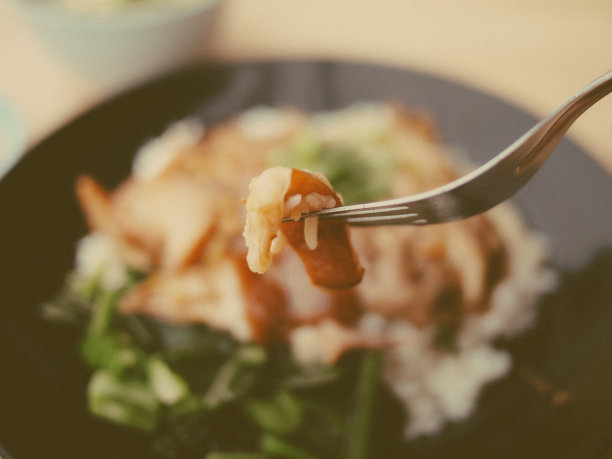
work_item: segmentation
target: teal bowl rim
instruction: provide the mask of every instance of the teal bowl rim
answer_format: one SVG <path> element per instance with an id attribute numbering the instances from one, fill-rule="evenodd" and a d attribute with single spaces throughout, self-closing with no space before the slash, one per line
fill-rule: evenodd
<path id="1" fill-rule="evenodd" d="M 14 166 L 25 152 L 26 148 L 26 134 L 24 122 L 13 103 L 0 93 L 0 146 L 2 150 L 0 153 L 0 179 Z"/>
<path id="2" fill-rule="evenodd" d="M 210 14 L 218 8 L 223 0 L 145 0 L 124 4 L 106 12 L 68 7 L 57 1 L 39 0 L 7 0 L 12 3 L 34 23 L 52 28 L 67 28 L 75 30 L 91 31 L 91 28 L 106 30 L 136 29 L 162 26 L 180 22 L 191 17 Z"/>

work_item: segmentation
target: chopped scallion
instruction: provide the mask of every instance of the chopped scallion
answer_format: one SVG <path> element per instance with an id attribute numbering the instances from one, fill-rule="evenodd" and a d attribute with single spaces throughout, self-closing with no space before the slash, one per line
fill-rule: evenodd
<path id="1" fill-rule="evenodd" d="M 159 402 L 146 383 L 139 383 L 135 381 L 122 381 L 115 376 L 102 370 L 98 370 L 93 374 L 88 387 L 88 399 L 90 411 L 96 415 L 122 425 L 146 431 L 153 431 L 157 424 L 159 409 Z"/>

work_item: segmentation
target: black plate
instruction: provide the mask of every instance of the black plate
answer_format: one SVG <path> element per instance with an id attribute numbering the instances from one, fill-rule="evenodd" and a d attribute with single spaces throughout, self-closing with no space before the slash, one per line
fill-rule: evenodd
<path id="1" fill-rule="evenodd" d="M 147 457 L 142 438 L 91 418 L 86 411 L 84 391 L 87 375 L 77 356 L 74 331 L 43 322 L 39 315 L 39 304 L 55 295 L 72 265 L 75 242 L 86 230 L 72 191 L 75 179 L 81 172 L 89 172 L 110 188 L 126 177 L 134 150 L 146 139 L 159 134 L 169 122 L 193 114 L 213 123 L 253 105 L 294 105 L 310 110 L 332 109 L 363 100 L 397 100 L 428 111 L 438 120 L 444 139 L 480 164 L 501 150 L 535 123 L 531 117 L 489 96 L 434 77 L 394 69 L 355 64 L 326 62 L 276 62 L 233 65 L 203 65 L 185 70 L 129 92 L 76 119 L 30 151 L 0 184 L 0 442 L 16 459 L 43 458 Z M 517 371 L 485 390 L 477 413 L 467 421 L 449 427 L 438 437 L 411 442 L 397 457 L 600 457 L 612 447 L 612 287 L 605 277 L 612 274 L 612 184 L 607 175 L 573 144 L 563 140 L 549 162 L 515 199 L 532 226 L 546 234 L 551 240 L 555 263 L 565 276 L 559 293 L 544 301 L 538 327 L 509 346 L 515 355 Z M 552 403 L 558 389 L 570 393 L 566 403 Z"/>

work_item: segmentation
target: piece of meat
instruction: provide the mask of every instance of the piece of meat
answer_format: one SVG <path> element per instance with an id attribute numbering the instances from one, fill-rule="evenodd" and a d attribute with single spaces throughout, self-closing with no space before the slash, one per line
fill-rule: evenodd
<path id="1" fill-rule="evenodd" d="M 463 309 L 475 312 L 487 310 L 489 298 L 492 288 L 501 278 L 505 272 L 506 252 L 500 237 L 491 224 L 484 216 L 481 215 L 447 225 L 445 237 L 446 257 L 457 273 L 461 287 Z"/>
<path id="2" fill-rule="evenodd" d="M 226 260 L 213 266 L 198 266 L 183 270 L 179 273 L 167 273 L 157 272 L 149 276 L 125 295 L 118 306 L 122 313 L 148 314 L 163 320 L 175 323 L 203 323 L 215 328 L 228 331 L 237 339 L 244 341 L 253 339 L 254 333 L 247 316 L 247 299 L 241 286 L 240 274 L 231 260 Z"/>
<path id="3" fill-rule="evenodd" d="M 217 205 L 215 194 L 208 183 L 186 175 L 168 173 L 149 180 L 129 179 L 112 193 L 106 192 L 93 178 L 85 176 L 80 178 L 77 183 L 77 194 L 91 228 L 110 235 L 121 247 L 127 263 L 136 268 L 145 269 L 157 266 L 165 270 L 177 270 L 193 262 L 199 255 L 206 240 L 214 229 Z"/>
<path id="4" fill-rule="evenodd" d="M 401 317 L 420 327 L 436 324 L 452 329 L 459 327 L 463 316 L 469 312 L 485 312 L 488 308 L 490 294 L 494 286 L 503 276 L 507 254 L 499 236 L 486 217 L 481 216 L 447 224 L 423 227 L 393 226 L 366 228 L 356 228 L 352 233 L 354 246 L 366 270 L 367 274 L 357 288 L 365 308 L 388 316 Z"/>
<path id="5" fill-rule="evenodd" d="M 387 346 L 391 343 L 378 337 L 370 337 L 355 329 L 346 327 L 328 318 L 315 325 L 306 325 L 295 328 L 291 333 L 289 338 L 293 356 L 297 362 L 303 365 L 322 364 L 333 364 L 346 352 L 353 349 L 380 348 Z"/>
<path id="6" fill-rule="evenodd" d="M 152 266 L 151 257 L 142 246 L 136 244 L 124 237 L 123 233 L 115 218 L 111 194 L 105 190 L 92 178 L 88 176 L 82 176 L 77 180 L 76 187 L 76 191 L 77 197 L 86 217 L 89 227 L 93 230 L 107 235 L 115 245 L 122 260 L 130 267 L 141 270 L 147 270 Z"/>
<path id="7" fill-rule="evenodd" d="M 236 339 L 243 341 L 251 340 L 264 344 L 285 339 L 292 322 L 284 292 L 280 286 L 269 279 L 255 275 L 249 271 L 242 256 L 229 256 L 225 259 L 212 265 L 199 265 L 178 272 L 168 273 L 158 272 L 151 275 L 125 295 L 120 302 L 119 308 L 122 313 L 142 313 L 175 323 L 203 323 L 215 328 L 230 332 Z"/>
<path id="8" fill-rule="evenodd" d="M 296 218 L 308 211 L 334 207 L 341 205 L 341 199 L 322 176 L 302 170 L 276 167 L 266 170 L 259 176 L 253 179 L 249 187 L 250 193 L 246 203 L 247 214 L 244 235 L 248 249 L 247 258 L 249 266 L 254 272 L 263 273 L 269 269 L 274 255 L 287 243 L 298 253 L 314 285 L 332 289 L 344 289 L 355 285 L 361 281 L 363 270 L 352 248 L 346 223 L 342 220 L 300 221 L 281 223 L 282 218 L 289 216 Z"/>

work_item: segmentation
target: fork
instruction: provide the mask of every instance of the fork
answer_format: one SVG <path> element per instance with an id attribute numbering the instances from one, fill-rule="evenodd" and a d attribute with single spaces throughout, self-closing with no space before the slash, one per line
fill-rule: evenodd
<path id="1" fill-rule="evenodd" d="M 462 177 L 435 189 L 406 197 L 313 211 L 302 215 L 301 219 L 316 216 L 321 219 L 344 218 L 348 224 L 356 226 L 370 226 L 396 224 L 422 225 L 440 223 L 466 218 L 483 212 L 506 200 L 523 187 L 545 162 L 574 121 L 594 104 L 612 91 L 612 69 L 589 84 L 565 101 L 552 113 L 541 121 L 499 154 L 473 171 Z"/>

